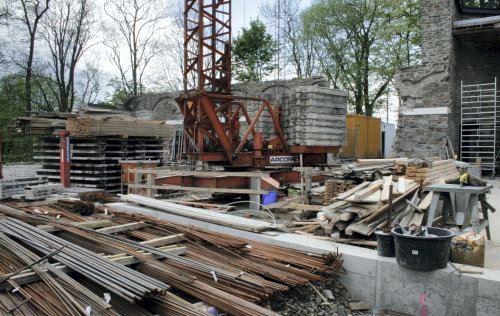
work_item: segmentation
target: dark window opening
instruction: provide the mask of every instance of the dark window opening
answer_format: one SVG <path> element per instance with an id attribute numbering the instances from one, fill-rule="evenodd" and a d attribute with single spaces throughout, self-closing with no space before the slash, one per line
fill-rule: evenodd
<path id="1" fill-rule="evenodd" d="M 495 15 L 500 15 L 500 0 L 456 0 L 459 8 L 461 12 L 466 13 L 476 14 Z"/>

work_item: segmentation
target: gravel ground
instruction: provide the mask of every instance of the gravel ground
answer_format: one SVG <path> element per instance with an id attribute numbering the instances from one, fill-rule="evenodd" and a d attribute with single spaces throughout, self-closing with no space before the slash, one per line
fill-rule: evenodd
<path id="1" fill-rule="evenodd" d="M 313 283 L 313 286 L 326 297 L 323 290 L 331 290 L 334 299 L 328 299 L 329 306 L 322 305 L 323 301 L 315 291 L 308 285 L 306 285 L 292 289 L 286 293 L 282 293 L 271 298 L 267 303 L 267 308 L 284 316 L 350 316 L 364 316 L 373 315 L 372 311 L 351 311 L 349 307 L 350 298 L 350 294 L 344 286 L 339 281 L 329 276 L 325 281 Z"/>

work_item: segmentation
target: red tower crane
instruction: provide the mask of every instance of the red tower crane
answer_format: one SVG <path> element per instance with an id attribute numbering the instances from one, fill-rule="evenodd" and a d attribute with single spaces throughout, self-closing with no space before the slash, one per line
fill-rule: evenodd
<path id="1" fill-rule="evenodd" d="M 326 163 L 326 153 L 339 151 L 337 147 L 301 146 L 288 146 L 280 122 L 280 105 L 272 106 L 267 99 L 252 97 L 240 97 L 231 94 L 231 50 L 231 0 L 185 0 L 184 23 L 184 91 L 176 100 L 184 118 L 184 159 L 206 161 L 231 167 L 253 167 L 260 168 L 270 165 L 298 165 L 299 154 L 304 154 L 303 159 L 305 165 Z M 266 111 L 274 126 L 274 136 L 266 139 L 256 127 L 259 120 Z M 247 106 L 249 101 L 259 109 L 251 116 Z M 243 117 L 243 124 L 239 121 Z"/>

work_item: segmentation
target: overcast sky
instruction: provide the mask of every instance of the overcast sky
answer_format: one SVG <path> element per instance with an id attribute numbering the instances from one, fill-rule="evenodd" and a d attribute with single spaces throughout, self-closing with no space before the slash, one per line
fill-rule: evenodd
<path id="1" fill-rule="evenodd" d="M 259 7 L 264 4 L 268 2 L 275 3 L 275 0 L 232 0 L 232 17 L 233 37 L 237 36 L 242 27 L 248 27 L 249 23 L 252 19 L 256 19 L 259 18 Z M 307 7 L 311 4 L 312 0 L 301 0 L 300 3 L 303 8 Z"/>

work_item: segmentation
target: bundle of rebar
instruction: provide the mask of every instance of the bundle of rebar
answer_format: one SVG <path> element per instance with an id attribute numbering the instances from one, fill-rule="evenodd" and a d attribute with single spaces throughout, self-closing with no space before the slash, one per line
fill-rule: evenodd
<path id="1" fill-rule="evenodd" d="M 28 297 L 29 304 L 25 305 L 20 302 L 15 303 L 14 295 L 11 295 L 10 300 L 3 299 L 1 305 L 3 305 L 3 309 L 12 310 L 18 308 L 10 306 L 13 303 L 27 315 L 34 315 L 30 310 L 35 309 L 38 316 L 44 313 L 48 315 L 87 315 L 89 310 L 100 315 L 114 316 L 118 316 L 118 313 L 112 309 L 111 305 L 105 302 L 99 297 L 58 269 L 49 264 L 45 269 L 35 263 L 41 260 L 37 255 L 2 233 L 0 233 L 0 245 L 3 250 L 1 254 L 3 266 L 2 267 L 2 272 L 17 267 L 17 272 L 25 269 L 20 267 L 21 262 L 6 254 L 11 253 L 23 263 L 32 265 L 32 269 L 40 278 L 46 287 L 40 287 L 41 283 L 30 286 L 26 289 L 18 286 L 13 283 L 11 285 L 15 289 L 10 293 L 15 293 L 18 289 L 20 293 L 25 292 L 24 297 Z M 2 279 L 9 279 L 13 274 L 7 274 Z M 47 301 L 51 295 L 53 300 Z M 39 296 L 44 291 L 45 295 Z M 4 266 L 7 262 L 9 267 Z"/>
<path id="2" fill-rule="evenodd" d="M 66 244 L 68 246 L 53 258 L 70 268 L 127 300 L 134 302 L 143 300 L 147 296 L 164 293 L 169 287 L 168 285 L 155 279 L 100 256 L 84 248 L 71 244 L 60 238 L 40 230 L 30 225 L 18 220 L 7 217 L 0 219 L 0 231 L 18 239 L 44 254 L 48 254 Z"/>

